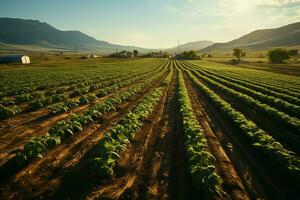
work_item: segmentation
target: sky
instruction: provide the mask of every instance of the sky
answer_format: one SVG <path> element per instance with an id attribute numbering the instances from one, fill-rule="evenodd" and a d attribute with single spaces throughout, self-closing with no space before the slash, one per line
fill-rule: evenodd
<path id="1" fill-rule="evenodd" d="M 300 0 L 25 0 L 0 0 L 0 17 L 8 17 L 40 20 L 49 24 L 61 30 L 78 30 L 91 36 L 99 40 L 104 40 L 114 44 L 127 45 L 131 45 L 148 48 L 169 48 L 177 45 L 178 41 L 182 44 L 188 42 L 203 40 L 210 40 L 216 42 L 226 42 L 258 29 L 278 27 L 300 21 Z"/>

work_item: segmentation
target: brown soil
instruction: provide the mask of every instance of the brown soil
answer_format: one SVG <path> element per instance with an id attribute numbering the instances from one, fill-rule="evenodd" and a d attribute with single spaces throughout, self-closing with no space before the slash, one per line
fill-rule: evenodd
<path id="1" fill-rule="evenodd" d="M 199 94 L 202 101 L 205 102 L 204 106 L 212 118 L 215 118 L 219 125 L 224 131 L 227 137 L 221 134 L 219 137 L 221 141 L 223 147 L 233 163 L 240 177 L 243 178 L 244 186 L 250 188 L 254 189 L 254 195 L 258 195 L 268 199 L 276 198 L 279 199 L 288 199 L 289 196 L 293 196 L 293 193 L 289 194 L 288 191 L 285 191 L 287 188 L 277 181 L 274 180 L 274 176 L 272 176 L 272 171 L 269 167 L 268 170 L 264 165 L 264 160 L 261 160 L 259 156 L 255 154 L 247 144 L 248 143 L 243 143 L 243 139 L 238 130 L 231 126 L 227 121 L 222 118 L 222 114 L 211 105 L 206 99 L 203 95 Z M 223 97 L 225 96 L 220 95 L 222 99 L 228 102 L 228 100 Z M 247 189 L 251 197 L 251 190 Z M 204 84 L 205 84 L 200 78 L 199 80 Z M 219 130 L 216 134 L 220 134 Z M 218 94 L 219 95 L 218 91 L 214 91 Z"/>
<path id="2" fill-rule="evenodd" d="M 214 125 L 209 120 L 208 116 L 205 114 L 205 110 L 203 106 L 200 102 L 198 97 L 198 93 L 196 91 L 192 86 L 191 82 L 189 81 L 187 76 L 185 76 L 186 84 L 190 97 L 193 107 L 194 112 L 200 124 L 204 130 L 205 135 L 210 149 L 216 159 L 216 169 L 217 173 L 222 177 L 224 189 L 227 194 L 226 198 L 235 199 L 250 199 L 240 177 L 238 175 L 233 165 L 223 148 L 218 138 L 211 128 L 210 124 Z M 224 133 L 221 134 L 224 135 Z"/>
<path id="3" fill-rule="evenodd" d="M 22 199 L 22 197 L 31 198 L 41 197 L 46 194 L 49 195 L 54 193 L 61 185 L 64 180 L 69 176 L 69 172 L 78 168 L 78 166 L 82 167 L 82 163 L 87 164 L 85 157 L 96 145 L 103 136 L 103 135 L 113 124 L 119 120 L 122 115 L 138 103 L 139 100 L 147 95 L 150 89 L 158 85 L 160 81 L 156 81 L 156 83 L 145 89 L 143 92 L 139 93 L 133 97 L 127 102 L 118 107 L 118 111 L 107 115 L 104 117 L 103 122 L 96 123 L 89 127 L 79 134 L 72 137 L 67 140 L 62 144 L 47 152 L 46 153 L 43 159 L 35 160 L 19 172 L 9 179 L 6 185 L 2 190 L 2 195 L 9 199 Z M 165 75 L 159 80 L 162 80 Z"/>
<path id="4" fill-rule="evenodd" d="M 258 127 L 262 129 L 271 135 L 278 141 L 283 145 L 285 146 L 285 148 L 298 154 L 300 153 L 300 140 L 297 134 L 285 128 L 281 125 L 277 123 L 273 120 L 268 117 L 264 116 L 263 115 L 248 107 L 247 105 L 243 104 L 236 100 L 232 98 L 227 98 L 222 94 L 218 91 L 216 91 L 217 94 L 228 101 L 230 101 L 231 105 L 237 110 L 241 111 L 246 117 L 254 122 L 258 125 Z"/>
<path id="5" fill-rule="evenodd" d="M 133 83 L 126 86 L 113 93 L 106 96 L 98 99 L 87 105 L 84 105 L 74 109 L 72 111 L 55 116 L 47 116 L 48 110 L 46 109 L 41 109 L 41 110 L 26 114 L 22 114 L 15 117 L 7 120 L 8 126 L 7 128 L 0 129 L 3 133 L 0 137 L 0 139 L 2 142 L 0 145 L 0 167 L 8 160 L 13 157 L 13 154 L 10 154 L 10 152 L 16 149 L 21 148 L 23 144 L 24 144 L 33 137 L 43 135 L 47 133 L 50 127 L 59 121 L 68 119 L 70 117 L 70 113 L 78 114 L 83 112 L 94 105 L 100 102 L 110 98 L 112 96 L 125 91 L 130 87 L 137 83 Z"/>
<path id="6" fill-rule="evenodd" d="M 172 81 L 165 91 L 152 114 L 145 120 L 142 129 L 137 132 L 130 145 L 120 154 L 120 158 L 116 166 L 112 177 L 100 177 L 89 167 L 90 158 L 98 147 L 99 143 L 107 131 L 119 121 L 123 115 L 132 109 L 154 88 L 166 77 L 165 73 L 159 79 L 118 107 L 117 111 L 106 114 L 103 118 L 87 127 L 81 132 L 63 141 L 63 143 L 44 153 L 44 158 L 34 160 L 22 168 L 16 168 L 11 160 L 5 162 L 11 155 L 7 152 L 16 148 L 34 135 L 40 135 L 46 133 L 51 125 L 59 120 L 68 118 L 69 113 L 65 113 L 58 116 L 43 118 L 43 109 L 30 113 L 23 114 L 8 120 L 11 125 L 0 128 L 1 135 L 0 154 L 0 187 L 0 199 L 152 199 L 205 199 L 200 191 L 194 191 L 187 170 L 182 123 L 179 115 L 177 74 L 176 69 Z M 184 76 L 194 110 L 199 122 L 204 129 L 210 150 L 216 158 L 216 171 L 223 180 L 223 188 L 226 193 L 223 199 L 245 200 L 250 199 L 291 199 L 285 187 L 281 188 L 285 181 L 281 185 L 272 176 L 272 169 L 265 166 L 260 156 L 253 152 L 244 140 L 239 130 L 232 126 L 211 103 L 195 86 L 185 72 Z M 246 113 L 246 117 L 253 118 L 258 117 L 258 120 L 266 120 L 253 111 L 247 110 L 241 105 L 219 94 L 226 101 L 232 103 L 234 108 Z M 82 112 L 92 105 L 85 105 L 72 112 Z M 129 86 L 117 91 L 121 92 L 128 88 Z M 170 64 L 175 67 L 175 62 Z M 181 68 L 185 65 L 178 64 Z M 267 121 L 268 125 L 273 126 Z"/>

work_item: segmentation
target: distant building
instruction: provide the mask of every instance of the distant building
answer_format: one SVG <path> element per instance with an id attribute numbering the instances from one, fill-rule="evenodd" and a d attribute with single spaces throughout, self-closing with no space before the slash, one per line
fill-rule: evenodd
<path id="1" fill-rule="evenodd" d="M 100 56 L 95 54 L 94 54 L 90 54 L 89 53 L 88 58 L 98 58 Z"/>
<path id="2" fill-rule="evenodd" d="M 30 63 L 30 58 L 28 56 L 24 55 L 9 55 L 7 56 L 0 56 L 0 63 L 4 64 L 5 63 L 13 63 L 28 64 Z"/>

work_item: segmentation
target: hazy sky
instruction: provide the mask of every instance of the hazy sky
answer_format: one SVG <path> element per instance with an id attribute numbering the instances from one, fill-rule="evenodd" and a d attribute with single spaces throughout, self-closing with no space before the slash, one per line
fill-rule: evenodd
<path id="1" fill-rule="evenodd" d="M 100 40 L 104 40 L 113 43 L 125 45 L 134 45 L 142 47 L 155 48 L 163 48 L 176 46 L 179 39 L 181 43 L 200 40 L 211 40 L 217 42 L 223 42 L 233 39 L 256 29 L 277 27 L 295 22 L 300 21 L 300 0 L 25 0 L 1 0 L 0 5 L 0 17 L 14 17 L 30 19 L 37 19 L 41 21 L 46 22 L 61 30 L 79 30 Z"/>

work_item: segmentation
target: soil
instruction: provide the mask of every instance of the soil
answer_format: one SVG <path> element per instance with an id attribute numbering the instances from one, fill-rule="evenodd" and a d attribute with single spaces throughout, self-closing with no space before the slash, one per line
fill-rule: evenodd
<path id="1" fill-rule="evenodd" d="M 45 134 L 52 125 L 58 121 L 69 117 L 69 113 L 65 113 L 55 116 L 45 116 L 48 110 L 44 109 L 18 115 L 10 119 L 0 122 L 1 141 L 0 148 L 0 199 L 132 199 L 136 200 L 145 199 L 171 199 L 180 200 L 205 199 L 201 192 L 194 189 L 188 173 L 184 142 L 184 134 L 179 110 L 178 97 L 178 76 L 176 68 L 185 69 L 185 65 L 172 61 L 165 67 L 171 66 L 175 68 L 171 83 L 167 86 L 162 96 L 154 110 L 146 120 L 131 142 L 124 151 L 120 153 L 120 157 L 114 169 L 114 175 L 107 177 L 100 177 L 90 167 L 90 158 L 98 147 L 99 143 L 108 130 L 116 124 L 127 112 L 131 110 L 156 87 L 160 86 L 160 82 L 166 77 L 166 73 L 127 101 L 118 106 L 117 110 L 106 114 L 98 121 L 88 126 L 81 132 L 63 141 L 63 143 L 44 153 L 43 158 L 34 160 L 22 168 L 17 168 L 11 154 L 9 152 L 21 146 L 33 136 Z M 267 166 L 261 156 L 254 152 L 241 136 L 241 132 L 233 126 L 193 83 L 187 73 L 183 70 L 186 84 L 195 115 L 203 129 L 208 143 L 209 149 L 216 159 L 216 172 L 223 180 L 224 199 L 229 200 L 266 199 L 293 199 L 295 193 L 288 194 L 289 183 L 284 186 L 286 179 L 282 183 L 272 176 L 273 170 Z M 255 121 L 259 127 L 273 134 L 283 131 L 279 126 L 237 102 L 223 95 L 218 91 L 214 91 L 224 100 L 229 103 L 236 109 L 244 113 L 246 117 Z M 75 109 L 71 112 L 80 113 L 94 104 L 89 104 Z M 136 83 L 135 83 L 118 90 L 119 94 Z M 102 101 L 112 96 L 111 94 L 96 101 Z M 300 148 L 297 146 L 288 146 L 292 149 Z M 199 77 L 200 82 L 204 83 Z M 295 140 L 295 144 L 299 142 Z"/>

